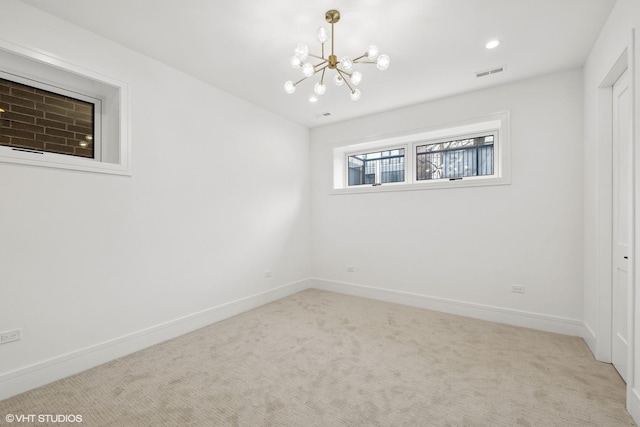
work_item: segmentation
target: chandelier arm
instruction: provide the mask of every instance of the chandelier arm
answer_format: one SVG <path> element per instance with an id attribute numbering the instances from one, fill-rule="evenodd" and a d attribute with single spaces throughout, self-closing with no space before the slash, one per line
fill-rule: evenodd
<path id="1" fill-rule="evenodd" d="M 350 78 L 350 75 L 344 71 L 337 68 L 336 67 L 336 71 L 342 76 L 344 82 L 347 86 L 352 94 L 353 93 L 356 92 L 355 91 L 349 83 L 345 77 L 345 75 L 349 76 Z"/>
<path id="2" fill-rule="evenodd" d="M 310 77 L 303 77 L 303 78 L 293 83 L 294 86 L 296 86 L 302 82 L 308 79 Z M 313 75 L 317 74 L 318 72 L 323 71 L 323 76 L 324 74 L 324 69 L 325 71 L 328 65 L 324 65 L 323 67 L 315 71 Z"/>
<path id="3" fill-rule="evenodd" d="M 315 74 L 319 72 L 322 71 L 324 72 L 328 66 L 328 64 L 324 64 L 322 67 L 314 71 L 314 75 Z M 322 65 L 322 63 L 320 64 L 318 64 L 318 66 Z"/>
<path id="4" fill-rule="evenodd" d="M 328 65 L 328 60 L 323 60 L 323 61 L 315 65 L 314 64 L 314 69 L 321 66 L 323 67 L 318 70 L 319 71 L 327 67 Z"/>
<path id="5" fill-rule="evenodd" d="M 344 70 L 337 68 L 336 67 L 336 71 L 338 71 L 343 77 L 344 79 L 344 75 L 348 76 L 350 78 L 352 77 L 352 73 L 350 73 Z"/>
<path id="6" fill-rule="evenodd" d="M 354 63 L 358 61 L 363 58 L 364 58 L 368 56 L 367 53 L 364 54 L 354 59 L 353 60 Z"/>
<path id="7" fill-rule="evenodd" d="M 327 67 L 325 66 L 322 70 L 322 74 L 320 82 L 320 84 L 324 84 L 324 78 L 326 70 Z"/>
<path id="8" fill-rule="evenodd" d="M 298 85 L 300 83 L 306 80 L 307 79 L 309 78 L 307 77 L 303 77 L 303 78 L 299 80 L 294 83 L 293 84 L 294 87 Z"/>
<path id="9" fill-rule="evenodd" d="M 350 80 L 352 77 L 352 73 L 349 73 L 343 70 L 337 70 L 341 75 L 341 76 L 345 82 L 347 81 L 345 77 L 345 75 L 349 77 Z"/>
<path id="10" fill-rule="evenodd" d="M 312 57 L 318 59 L 327 61 L 326 60 L 324 57 L 324 53 L 323 56 L 319 56 L 311 54 L 308 54 L 309 57 Z"/>

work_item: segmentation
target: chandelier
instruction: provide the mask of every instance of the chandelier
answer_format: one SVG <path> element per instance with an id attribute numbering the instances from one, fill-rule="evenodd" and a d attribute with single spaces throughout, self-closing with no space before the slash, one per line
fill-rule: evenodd
<path id="1" fill-rule="evenodd" d="M 325 15 L 326 21 L 331 24 L 331 34 L 325 27 L 320 27 L 317 32 L 317 38 L 321 45 L 321 56 L 310 54 L 308 46 L 300 43 L 295 49 L 291 64 L 294 69 L 301 69 L 304 77 L 296 82 L 287 81 L 283 87 L 288 94 L 294 94 L 297 85 L 316 74 L 321 73 L 320 81 L 315 84 L 314 92 L 319 95 L 326 93 L 325 75 L 328 70 L 332 70 L 336 72 L 333 78 L 334 83 L 338 86 L 346 85 L 350 92 L 351 100 L 359 101 L 361 94 L 360 90 L 354 87 L 362 81 L 362 72 L 352 70 L 355 64 L 375 64 L 379 70 L 385 70 L 389 67 L 390 59 L 388 55 L 379 54 L 379 49 L 374 45 L 369 46 L 366 52 L 357 58 L 352 59 L 346 55 L 339 60 L 334 51 L 334 24 L 340 21 L 340 13 L 336 10 L 328 10 Z M 331 54 L 325 57 L 325 43 L 331 40 Z M 308 59 L 312 58 L 321 61 L 313 65 Z"/>

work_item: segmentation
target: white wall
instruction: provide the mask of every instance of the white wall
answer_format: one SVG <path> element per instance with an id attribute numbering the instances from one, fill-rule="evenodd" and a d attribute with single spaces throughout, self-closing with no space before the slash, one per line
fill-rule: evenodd
<path id="1" fill-rule="evenodd" d="M 539 315 L 580 325 L 582 317 L 583 246 L 582 125 L 582 70 L 576 69 L 496 87 L 315 129 L 311 131 L 312 183 L 312 256 L 314 276 L 334 282 L 354 284 L 428 297 L 432 300 L 483 308 L 495 308 L 513 314 Z M 362 194 L 332 195 L 332 149 L 364 138 L 453 123 L 508 110 L 511 118 L 512 184 L 501 186 Z M 526 286 L 526 294 L 515 294 L 510 291 L 512 283 Z M 346 272 L 346 265 L 355 266 L 355 273 Z"/>
<path id="2" fill-rule="evenodd" d="M 607 199 L 611 184 L 611 148 L 606 136 L 599 133 L 606 127 L 599 103 L 602 98 L 602 92 L 599 88 L 618 59 L 625 50 L 633 51 L 631 44 L 631 30 L 640 31 L 640 0 L 618 0 L 607 21 L 584 66 L 584 195 L 585 282 L 584 293 L 584 322 L 592 334 L 587 341 L 595 355 L 601 360 L 610 361 L 611 353 L 611 332 L 610 283 L 611 271 L 607 264 L 611 252 L 607 248 L 611 213 Z M 627 407 L 637 423 L 640 421 L 640 396 L 637 390 L 640 379 L 640 352 L 638 348 L 640 328 L 638 312 L 636 307 L 633 314 L 636 322 L 634 339 L 636 348 L 632 350 L 629 367 Z M 639 128 L 638 110 L 640 95 L 638 88 L 640 73 L 637 65 L 640 49 L 635 47 L 636 63 L 635 76 L 630 76 L 635 79 L 636 137 L 635 147 L 636 153 L 636 243 L 638 238 L 637 232 L 640 221 L 638 206 L 639 199 L 638 170 Z M 635 265 L 636 271 L 636 296 L 640 295 L 637 289 L 638 269 L 639 263 L 636 255 Z M 640 43 L 640 39 L 636 33 L 635 43 Z"/>
<path id="3" fill-rule="evenodd" d="M 67 356 L 203 310 L 303 280 L 309 276 L 309 130 L 136 53 L 14 0 L 3 0 L 0 16 L 0 38 L 129 83 L 131 98 L 131 129 L 133 177 L 124 177 L 0 163 L 0 331 L 22 327 L 23 340 L 0 346 L 0 383 L 23 368 Z M 264 270 L 271 270 L 274 276 L 265 280 Z"/>

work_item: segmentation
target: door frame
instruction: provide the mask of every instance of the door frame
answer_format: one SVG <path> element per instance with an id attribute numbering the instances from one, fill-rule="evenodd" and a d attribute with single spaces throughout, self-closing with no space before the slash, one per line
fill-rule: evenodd
<path id="1" fill-rule="evenodd" d="M 627 47 L 622 53 L 601 84 L 598 89 L 598 162 L 597 166 L 598 174 L 598 212 L 600 236 L 598 247 L 598 315 L 596 350 L 596 358 L 602 362 L 611 363 L 612 359 L 612 302 L 613 268 L 612 256 L 613 252 L 613 86 L 628 68 L 628 51 Z M 631 278 L 634 269 L 632 267 Z M 632 170 L 636 167 L 634 163 Z M 630 253 L 634 252 L 632 247 Z"/>
<path id="2" fill-rule="evenodd" d="M 633 188 L 634 175 L 633 168 L 633 136 L 630 131 L 632 127 L 632 108 L 633 98 L 628 67 L 612 86 L 612 129 L 613 133 L 612 144 L 613 163 L 612 174 L 613 188 L 612 209 L 612 305 L 612 363 L 626 382 L 628 381 L 629 341 L 630 314 L 629 310 L 632 306 L 630 293 L 633 288 L 633 250 L 635 231 L 633 215 L 635 210 Z M 619 220 L 621 199 L 618 197 L 623 197 L 628 204 L 629 212 L 624 215 L 625 222 L 628 221 L 627 236 L 618 236 L 616 229 Z M 614 354 L 616 349 L 621 350 L 617 344 L 619 328 L 623 328 L 625 332 L 624 341 L 624 352 Z M 623 252 L 627 262 L 623 263 L 621 258 L 623 254 L 619 250 L 617 238 L 619 237 L 626 242 L 627 249 Z M 619 128 L 619 119 L 628 114 L 629 135 L 626 134 L 627 130 Z M 619 98 L 625 92 L 629 103 L 625 110 L 620 109 Z M 616 168 L 627 167 L 619 162 L 629 162 L 628 174 L 622 175 Z M 621 159 L 617 150 L 629 149 L 627 158 Z M 625 316 L 623 325 L 616 322 L 620 315 L 615 310 L 620 310 Z M 625 272 L 624 284 L 620 282 L 618 276 L 621 267 Z M 624 295 L 617 295 L 620 291 L 617 287 L 624 287 Z M 621 188 L 628 190 L 625 196 L 619 192 Z M 620 307 L 622 302 L 626 307 Z M 619 180 L 624 177 L 624 182 Z"/>
<path id="3" fill-rule="evenodd" d="M 627 409 L 636 421 L 640 420 L 640 370 L 636 370 L 636 357 L 640 357 L 640 347 L 636 352 L 636 344 L 640 345 L 640 337 L 636 337 L 636 331 L 640 333 L 640 316 L 636 315 L 636 307 L 640 307 L 640 292 L 636 292 L 637 282 L 636 271 L 640 271 L 640 262 L 635 255 L 636 247 L 640 247 L 640 237 L 636 231 L 640 229 L 640 173 L 636 173 L 640 160 L 640 107 L 640 95 L 635 87 L 640 81 L 640 68 L 635 64 L 635 59 L 640 57 L 640 47 L 636 41 L 638 30 L 632 30 L 626 45 L 598 88 L 597 163 L 598 220 L 597 225 L 597 316 L 594 351 L 596 359 L 610 364 L 612 360 L 612 331 L 613 237 L 613 86 L 626 69 L 629 77 L 629 89 L 632 95 L 631 113 L 632 117 L 632 156 L 631 177 L 632 209 L 631 244 L 629 255 L 631 259 L 629 277 L 631 283 L 627 310 L 628 314 L 627 395 Z"/>

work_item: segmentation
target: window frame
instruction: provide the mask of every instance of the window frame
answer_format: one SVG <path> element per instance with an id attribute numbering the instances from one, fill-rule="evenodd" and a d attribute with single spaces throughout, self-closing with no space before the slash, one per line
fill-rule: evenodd
<path id="1" fill-rule="evenodd" d="M 54 92 L 62 93 L 58 89 L 70 91 L 76 99 L 79 94 L 100 100 L 100 158 L 96 158 L 94 149 L 94 159 L 35 150 L 23 150 L 8 146 L 0 146 L 0 163 L 7 163 L 119 175 L 131 176 L 131 155 L 129 113 L 129 92 L 127 83 L 101 74 L 47 53 L 27 47 L 0 40 L 0 69 L 5 73 L 55 88 Z M 95 128 L 94 141 L 98 132 Z"/>
<path id="2" fill-rule="evenodd" d="M 333 149 L 333 187 L 330 194 L 372 193 L 394 191 L 408 191 L 500 185 L 507 185 L 511 184 L 509 112 L 508 111 L 446 125 L 440 125 L 395 135 L 391 135 L 351 142 Z M 494 166 L 493 175 L 464 177 L 456 179 L 416 180 L 417 147 L 428 144 L 467 138 L 467 137 L 494 134 L 493 154 Z M 369 184 L 348 186 L 348 157 L 354 155 L 400 148 L 405 148 L 405 181 L 401 182 L 376 185 Z"/>

